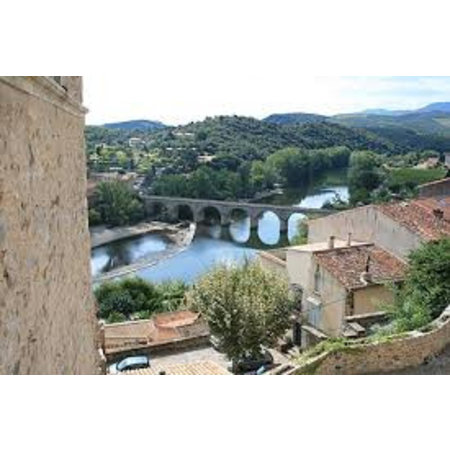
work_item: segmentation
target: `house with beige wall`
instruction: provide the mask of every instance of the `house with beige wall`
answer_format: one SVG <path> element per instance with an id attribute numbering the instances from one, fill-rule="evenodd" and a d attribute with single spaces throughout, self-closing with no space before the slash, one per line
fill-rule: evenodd
<path id="1" fill-rule="evenodd" d="M 422 242 L 439 239 L 444 236 L 450 236 L 450 192 L 448 195 L 425 197 L 410 201 L 395 202 L 377 205 L 370 205 L 341 212 L 325 217 L 309 221 L 308 225 L 309 229 L 308 242 L 313 243 L 326 241 L 331 234 L 341 239 L 346 239 L 350 232 L 354 240 L 373 243 L 400 258 L 405 260 L 410 252 L 418 248 Z M 439 188 L 439 192 L 446 192 L 446 188 Z"/>
<path id="2" fill-rule="evenodd" d="M 307 347 L 326 337 L 359 337 L 367 333 L 363 322 L 371 316 L 380 315 L 387 304 L 393 301 L 393 293 L 388 284 L 400 282 L 404 278 L 405 265 L 401 260 L 371 243 L 337 240 L 332 236 L 328 241 L 291 247 L 287 251 L 287 269 L 290 282 L 300 287 L 302 292 L 301 312 L 297 326 L 301 327 L 301 347 Z"/>

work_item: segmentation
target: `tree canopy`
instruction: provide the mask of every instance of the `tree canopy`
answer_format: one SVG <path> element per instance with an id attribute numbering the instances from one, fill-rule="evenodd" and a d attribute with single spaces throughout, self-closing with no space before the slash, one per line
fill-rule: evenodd
<path id="1" fill-rule="evenodd" d="M 212 335 L 219 339 L 221 347 L 228 357 L 235 360 L 241 358 L 256 358 L 261 355 L 263 348 L 274 345 L 276 341 L 286 330 L 290 324 L 290 315 L 293 305 L 288 289 L 287 283 L 277 275 L 264 269 L 257 262 L 248 262 L 241 266 L 219 266 L 203 277 L 193 288 L 189 293 L 189 298 L 195 308 L 201 312 L 208 322 Z"/>

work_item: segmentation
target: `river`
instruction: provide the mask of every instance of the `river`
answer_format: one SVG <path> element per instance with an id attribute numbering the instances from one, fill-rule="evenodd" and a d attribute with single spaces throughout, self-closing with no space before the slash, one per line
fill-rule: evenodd
<path id="1" fill-rule="evenodd" d="M 218 225 L 199 225 L 193 241 L 186 250 L 153 266 L 137 271 L 136 275 L 148 280 L 156 282 L 175 279 L 191 282 L 216 264 L 222 262 L 240 262 L 254 257 L 258 249 L 275 247 L 284 244 L 296 234 L 299 222 L 305 218 L 302 214 L 295 214 L 291 216 L 287 235 L 280 240 L 279 223 L 278 219 L 273 213 L 267 212 L 260 219 L 258 229 L 258 239 L 254 233 L 250 235 L 250 218 L 239 218 L 233 221 L 229 228 L 223 228 Z M 163 235 L 149 234 L 112 243 L 93 249 L 91 260 L 92 272 L 94 276 L 123 264 L 129 264 L 148 255 L 166 250 L 169 243 Z M 326 202 L 331 201 L 337 196 L 344 201 L 348 201 L 346 170 L 334 170 L 317 177 L 308 187 L 284 190 L 283 194 L 274 195 L 261 201 L 266 204 L 289 205 L 296 205 L 309 208 L 321 208 Z"/>

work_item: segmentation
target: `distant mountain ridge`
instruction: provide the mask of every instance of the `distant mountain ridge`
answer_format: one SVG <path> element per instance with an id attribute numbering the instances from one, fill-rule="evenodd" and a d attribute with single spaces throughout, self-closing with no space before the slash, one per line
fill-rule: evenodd
<path id="1" fill-rule="evenodd" d="M 141 119 L 142 120 L 132 120 L 128 121 L 111 123 L 107 123 L 101 126 L 110 129 L 137 130 L 142 130 L 149 131 L 154 130 L 158 130 L 168 127 L 164 124 L 162 122 L 145 120 Z"/>

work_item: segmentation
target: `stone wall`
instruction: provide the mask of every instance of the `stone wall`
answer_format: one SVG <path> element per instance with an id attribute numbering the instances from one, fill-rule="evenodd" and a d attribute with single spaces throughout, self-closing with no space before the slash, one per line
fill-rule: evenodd
<path id="1" fill-rule="evenodd" d="M 428 359 L 441 353 L 450 342 L 450 307 L 448 307 L 440 317 L 424 330 L 407 333 L 402 336 L 389 338 L 377 343 L 357 343 L 341 348 L 329 351 L 307 361 L 289 372 L 290 375 L 310 374 L 333 375 L 339 374 L 343 375 L 352 374 L 377 374 L 388 373 L 423 364 Z"/>
<path id="2" fill-rule="evenodd" d="M 84 110 L 81 105 L 82 92 L 81 77 L 61 77 L 60 84 L 49 77 L 0 77 L 0 374 L 93 374 L 99 372 L 99 354 L 97 348 L 97 322 L 95 316 L 95 303 L 91 293 L 90 250 L 86 202 L 86 171 L 84 145 Z"/>

